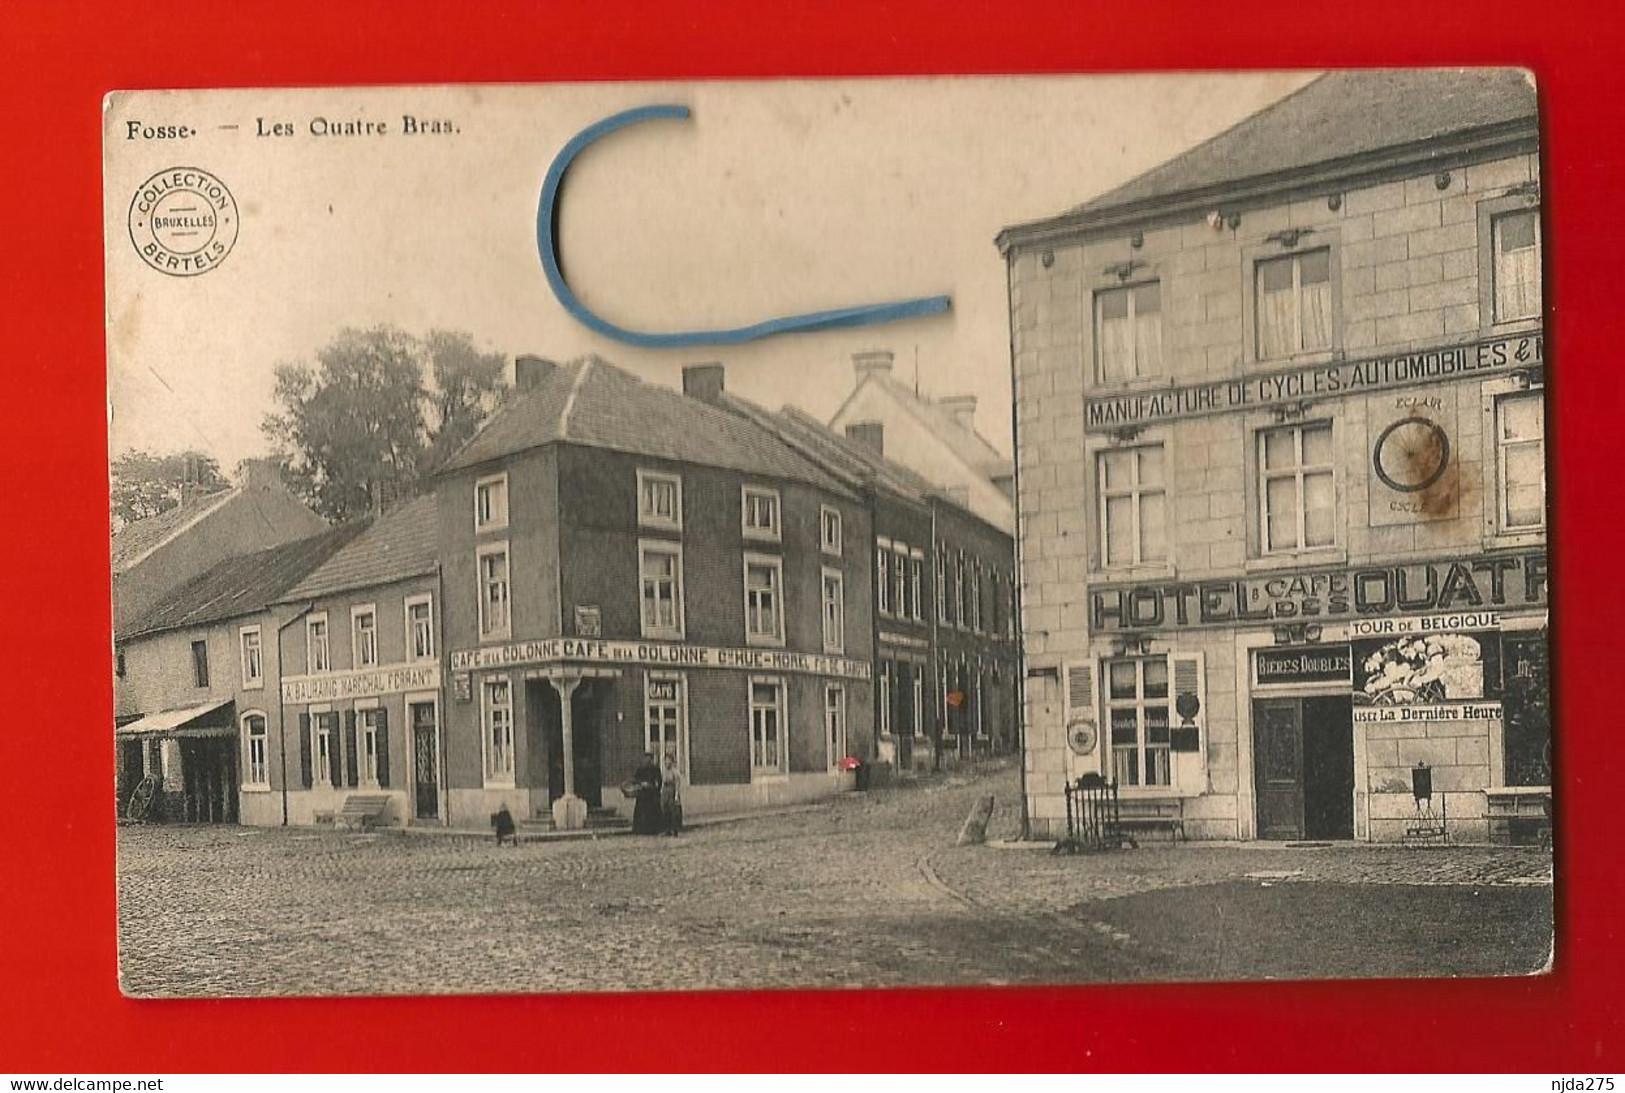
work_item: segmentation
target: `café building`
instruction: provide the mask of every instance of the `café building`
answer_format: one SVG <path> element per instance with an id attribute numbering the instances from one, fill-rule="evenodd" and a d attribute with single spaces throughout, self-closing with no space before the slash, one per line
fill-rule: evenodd
<path id="1" fill-rule="evenodd" d="M 1065 783 L 1091 771 L 1117 784 L 1125 815 L 1142 827 L 1185 838 L 1398 841 L 1443 828 L 1457 842 L 1524 837 L 1545 822 L 1552 787 L 1545 630 L 1548 595 L 1539 164 L 1534 90 L 1519 73 L 1442 71 L 1332 73 L 1173 160 L 1058 217 L 1005 229 L 998 241 L 1009 268 L 1017 445 L 1029 811 L 1038 838 L 1065 831 Z"/>

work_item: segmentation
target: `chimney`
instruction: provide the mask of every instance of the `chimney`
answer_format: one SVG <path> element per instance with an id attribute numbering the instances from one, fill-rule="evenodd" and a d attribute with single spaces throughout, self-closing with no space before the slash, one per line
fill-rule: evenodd
<path id="1" fill-rule="evenodd" d="M 938 404 L 950 414 L 955 424 L 969 432 L 974 432 L 974 414 L 977 403 L 977 396 L 967 395 L 946 396 L 939 399 Z"/>
<path id="2" fill-rule="evenodd" d="M 534 390 L 542 385 L 558 367 L 556 362 L 534 355 L 523 355 L 515 357 L 514 368 L 514 386 L 517 391 L 522 393 Z"/>
<path id="3" fill-rule="evenodd" d="M 856 383 L 860 384 L 871 376 L 884 376 L 890 373 L 893 367 L 894 355 L 890 349 L 853 352 L 852 357 Z"/>
<path id="4" fill-rule="evenodd" d="M 845 431 L 848 439 L 880 456 L 884 456 L 884 424 L 877 421 L 864 421 L 847 424 Z"/>
<path id="5" fill-rule="evenodd" d="M 719 362 L 707 362 L 685 365 L 682 370 L 682 381 L 684 395 L 709 403 L 717 402 L 724 389 L 725 367 Z"/>

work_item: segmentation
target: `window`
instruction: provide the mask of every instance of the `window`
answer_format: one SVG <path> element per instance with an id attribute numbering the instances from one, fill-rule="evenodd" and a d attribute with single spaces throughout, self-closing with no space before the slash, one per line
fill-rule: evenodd
<path id="1" fill-rule="evenodd" d="M 941 625 L 949 622 L 947 608 L 947 568 L 945 551 L 940 547 L 936 550 L 935 563 L 935 588 L 936 610 L 938 621 Z"/>
<path id="2" fill-rule="evenodd" d="M 890 662 L 882 662 L 879 667 L 878 678 L 878 709 L 879 731 L 882 736 L 890 735 L 892 731 L 892 683 L 893 669 Z"/>
<path id="3" fill-rule="evenodd" d="M 912 685 L 912 732 L 915 737 L 921 737 L 925 736 L 923 720 L 923 674 L 917 669 L 913 674 Z"/>
<path id="4" fill-rule="evenodd" d="M 825 653 L 839 654 L 844 651 L 844 585 L 842 573 L 838 570 L 825 568 L 822 574 L 822 617 L 823 649 Z"/>
<path id="5" fill-rule="evenodd" d="M 643 637 L 681 637 L 684 631 L 682 588 L 682 550 L 680 544 L 646 540 L 639 543 L 640 554 L 641 622 Z"/>
<path id="6" fill-rule="evenodd" d="M 245 788 L 269 789 L 268 740 L 266 719 L 262 714 L 250 712 L 243 716 L 242 723 L 245 746 Z"/>
<path id="7" fill-rule="evenodd" d="M 744 567 L 746 602 L 746 639 L 749 644 L 783 644 L 785 639 L 782 603 L 782 563 L 780 559 L 746 554 Z"/>
<path id="8" fill-rule="evenodd" d="M 846 695 L 844 686 L 829 684 L 824 687 L 824 721 L 827 763 L 831 770 L 839 769 L 840 763 L 848 754 Z"/>
<path id="9" fill-rule="evenodd" d="M 784 687 L 782 681 L 753 678 L 750 682 L 751 765 L 753 775 L 782 773 L 786 769 L 784 738 Z"/>
<path id="10" fill-rule="evenodd" d="M 899 544 L 894 547 L 894 556 L 892 561 L 893 579 L 893 609 L 898 618 L 906 618 L 908 605 L 907 584 L 907 575 L 908 567 L 906 546 Z"/>
<path id="11" fill-rule="evenodd" d="M 1166 562 L 1168 555 L 1167 542 L 1164 449 L 1161 444 L 1105 450 L 1097 455 L 1098 515 L 1101 565 L 1106 568 Z"/>
<path id="12" fill-rule="evenodd" d="M 407 661 L 433 660 L 436 656 L 432 601 L 432 596 L 425 595 L 405 600 L 405 617 L 407 637 Z"/>
<path id="13" fill-rule="evenodd" d="M 1119 786 L 1167 786 L 1171 784 L 1168 658 L 1158 657 L 1113 659 L 1106 663 L 1107 687 L 1107 711 L 1114 779 Z"/>
<path id="14" fill-rule="evenodd" d="M 373 605 L 352 607 L 352 665 L 356 668 L 377 666 L 378 661 L 376 614 Z"/>
<path id="15" fill-rule="evenodd" d="M 876 582 L 877 610 L 885 615 L 891 613 L 891 579 L 890 575 L 891 553 L 889 541 L 877 540 L 877 567 Z"/>
<path id="16" fill-rule="evenodd" d="M 1500 323 L 1538 317 L 1541 305 L 1540 228 L 1537 209 L 1526 209 L 1494 216 L 1491 220 L 1493 297 L 1493 322 Z"/>
<path id="17" fill-rule="evenodd" d="M 244 689 L 255 689 L 263 687 L 264 670 L 261 628 L 257 626 L 242 627 L 239 632 L 242 685 Z"/>
<path id="18" fill-rule="evenodd" d="M 751 487 L 744 487 L 742 491 L 743 523 L 743 533 L 746 538 L 776 541 L 780 539 L 779 493 L 775 490 Z"/>
<path id="19" fill-rule="evenodd" d="M 124 650 L 121 648 L 116 650 L 115 655 L 115 673 L 118 678 L 124 678 L 127 671 L 126 655 Z"/>
<path id="20" fill-rule="evenodd" d="M 980 632 L 982 628 L 982 573 L 980 560 L 976 560 L 973 564 L 973 573 L 970 604 L 971 610 L 970 626 L 974 630 Z"/>
<path id="21" fill-rule="evenodd" d="M 509 563 L 507 543 L 478 548 L 477 563 L 479 578 L 479 629 L 482 637 L 507 636 L 511 628 L 510 606 Z"/>
<path id="22" fill-rule="evenodd" d="M 1333 298 L 1330 271 L 1330 249 L 1321 249 L 1260 260 L 1256 266 L 1255 316 L 1258 360 L 1289 358 L 1297 354 L 1331 349 L 1333 322 Z"/>
<path id="23" fill-rule="evenodd" d="M 923 620 L 922 603 L 923 559 L 923 551 L 916 549 L 911 552 L 910 565 L 910 577 L 911 617 L 917 621 Z"/>
<path id="24" fill-rule="evenodd" d="M 504 529 L 508 526 L 508 477 L 505 473 L 480 479 L 475 483 L 475 531 L 480 532 Z"/>
<path id="25" fill-rule="evenodd" d="M 514 732 L 511 686 L 507 679 L 487 680 L 483 686 L 484 725 L 485 781 L 486 785 L 513 785 L 515 769 Z"/>
<path id="26" fill-rule="evenodd" d="M 307 619 L 307 674 L 327 672 L 331 669 L 327 614 L 324 612 L 311 615 Z"/>
<path id="27" fill-rule="evenodd" d="M 311 716 L 313 738 L 312 759 L 313 784 L 317 786 L 332 786 L 339 783 L 336 775 L 337 755 L 335 744 L 338 714 L 330 711 L 313 712 Z"/>
<path id="28" fill-rule="evenodd" d="M 683 742 L 682 726 L 684 721 L 685 689 L 681 677 L 648 674 L 645 678 L 645 750 L 660 758 L 668 754 L 677 754 L 680 772 L 687 770 L 687 757 Z"/>
<path id="29" fill-rule="evenodd" d="M 209 669 L 207 643 L 200 640 L 191 642 L 191 652 L 195 686 L 199 688 L 207 688 L 209 684 Z"/>
<path id="30" fill-rule="evenodd" d="M 1259 434 L 1259 448 L 1262 545 L 1265 553 L 1294 551 L 1334 545 L 1335 514 L 1332 427 L 1330 421 L 1262 430 Z"/>
<path id="31" fill-rule="evenodd" d="M 637 474 L 639 501 L 639 525 L 674 530 L 680 529 L 682 524 L 681 479 L 677 476 L 639 470 Z"/>
<path id="32" fill-rule="evenodd" d="M 821 548 L 824 553 L 838 556 L 842 555 L 842 518 L 839 510 L 827 505 L 820 508 L 820 532 Z"/>
<path id="33" fill-rule="evenodd" d="M 956 581 L 955 612 L 955 625 L 961 627 L 968 625 L 969 615 L 968 597 L 970 591 L 964 552 L 960 551 L 957 555 L 955 573 Z"/>
<path id="34" fill-rule="evenodd" d="M 356 710 L 358 780 L 361 785 L 377 785 L 379 781 L 379 760 L 381 711 L 374 707 Z"/>
<path id="35" fill-rule="evenodd" d="M 1538 530 L 1545 525 L 1544 406 L 1543 392 L 1535 391 L 1500 397 L 1496 402 L 1497 482 L 1499 525 L 1502 531 Z"/>
<path id="36" fill-rule="evenodd" d="M 1162 330 L 1159 282 L 1142 284 L 1102 291 L 1095 293 L 1095 323 L 1096 377 L 1099 382 L 1109 383 L 1162 374 Z"/>

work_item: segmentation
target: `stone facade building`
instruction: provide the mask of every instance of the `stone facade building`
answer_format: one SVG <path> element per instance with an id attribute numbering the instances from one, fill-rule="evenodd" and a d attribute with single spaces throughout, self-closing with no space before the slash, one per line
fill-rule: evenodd
<path id="1" fill-rule="evenodd" d="M 1332 73 L 1194 149 L 1064 215 L 1007 229 L 998 239 L 1009 269 L 1017 443 L 1029 806 L 1035 836 L 1064 830 L 1063 785 L 1091 770 L 1116 783 L 1130 821 L 1193 838 L 1398 840 L 1444 824 L 1455 839 L 1501 837 L 1543 813 L 1551 782 L 1545 687 L 1546 530 L 1538 144 L 1534 89 L 1519 72 L 1365 71 Z"/>

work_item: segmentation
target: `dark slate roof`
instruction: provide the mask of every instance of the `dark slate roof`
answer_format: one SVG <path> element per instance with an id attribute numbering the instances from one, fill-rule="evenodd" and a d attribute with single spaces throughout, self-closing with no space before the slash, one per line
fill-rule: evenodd
<path id="1" fill-rule="evenodd" d="M 210 624 L 257 612 L 278 601 L 287 590 L 319 566 L 359 533 L 365 525 L 351 524 L 273 548 L 227 559 L 173 593 L 118 637 L 125 639 L 166 630 Z"/>
<path id="2" fill-rule="evenodd" d="M 785 407 L 776 414 L 763 414 L 786 441 L 839 476 L 855 485 L 873 484 L 894 494 L 911 500 L 922 501 L 936 490 L 932 483 L 905 466 L 877 455 L 868 448 L 834 431 L 817 419 L 794 407 Z"/>
<path id="3" fill-rule="evenodd" d="M 410 500 L 383 515 L 280 597 L 281 601 L 300 601 L 349 589 L 370 587 L 433 572 L 438 564 L 436 502 L 433 495 L 424 495 Z"/>
<path id="4" fill-rule="evenodd" d="M 447 460 L 438 473 L 468 468 L 557 441 L 804 482 L 828 489 L 841 488 L 832 477 L 757 424 L 669 388 L 651 384 L 599 358 L 589 357 L 558 366 L 532 390 L 521 394 L 487 422 L 464 447 Z"/>
<path id="5" fill-rule="evenodd" d="M 236 493 L 236 489 L 228 488 L 194 498 L 176 507 L 143 519 L 126 524 L 111 538 L 111 560 L 113 573 L 120 573 L 132 566 L 147 554 L 161 545 L 193 520 L 211 510 Z"/>
<path id="6" fill-rule="evenodd" d="M 1533 123 L 1537 115 L 1535 89 L 1522 69 L 1369 69 L 1333 71 L 1315 79 L 1299 90 L 1176 157 L 1054 219 L 1083 221 L 1166 199 L 1251 180 L 1260 180 L 1342 160 L 1352 160 L 1449 136 L 1519 122 Z"/>

